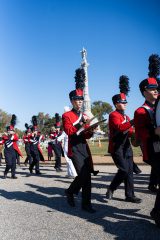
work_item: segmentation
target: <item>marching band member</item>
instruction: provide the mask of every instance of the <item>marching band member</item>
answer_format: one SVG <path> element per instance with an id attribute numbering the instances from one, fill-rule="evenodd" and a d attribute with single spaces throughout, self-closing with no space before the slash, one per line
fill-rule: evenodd
<path id="1" fill-rule="evenodd" d="M 18 146 L 18 141 L 19 139 L 17 134 L 15 133 L 17 140 L 14 140 L 13 143 L 13 148 L 15 149 L 16 157 L 16 162 L 20 167 L 20 157 L 24 158 L 23 157 L 23 156 Z M 14 128 L 15 124 L 16 126 L 16 122 L 17 118 L 16 115 L 12 114 L 14 115 L 12 115 L 11 124 L 14 130 Z"/>
<path id="2" fill-rule="evenodd" d="M 55 168 L 57 172 L 61 172 L 62 171 L 61 166 L 61 162 L 62 148 L 61 143 L 62 142 L 58 141 L 58 137 L 63 133 L 60 130 L 60 117 L 58 113 L 57 114 L 56 112 L 55 117 L 56 122 L 54 127 L 52 127 L 52 129 L 50 133 L 50 137 L 52 145 L 53 150 L 55 154 L 55 164 L 54 168 Z"/>
<path id="3" fill-rule="evenodd" d="M 62 145 L 63 150 L 65 159 L 67 164 L 67 177 L 71 178 L 75 178 L 77 175 L 75 168 L 71 159 L 67 156 L 68 154 L 68 136 L 63 130 L 62 134 L 56 139 L 60 142 L 63 142 Z M 66 113 L 67 112 L 70 111 L 70 108 L 66 106 L 64 109 Z"/>
<path id="4" fill-rule="evenodd" d="M 2 156 L 3 144 L 1 142 L 0 145 L 0 167 L 2 164 Z M 0 132 L 0 142 L 2 141 L 2 134 Z"/>
<path id="5" fill-rule="evenodd" d="M 118 169 L 118 170 L 109 187 L 106 193 L 106 197 L 111 200 L 114 192 L 122 182 L 124 182 L 125 188 L 125 197 L 126 197 L 125 201 L 135 203 L 140 203 L 141 199 L 137 198 L 134 194 L 133 171 L 133 153 L 129 138 L 133 133 L 133 122 L 125 113 L 127 103 L 126 96 L 129 90 L 129 80 L 127 76 L 122 75 L 119 80 L 120 94 L 117 94 L 112 97 L 112 100 L 115 107 L 115 111 L 111 112 L 109 116 L 109 144 L 108 151 L 111 155 L 114 162 Z"/>
<path id="6" fill-rule="evenodd" d="M 18 149 L 18 145 L 16 144 L 18 140 L 18 137 L 16 133 L 15 132 L 14 127 L 16 123 L 16 117 L 13 113 L 11 121 L 11 125 L 9 126 L 7 126 L 7 132 L 2 138 L 1 144 L 2 143 L 3 143 L 5 147 L 4 152 L 6 163 L 6 167 L 4 173 L 4 178 L 6 178 L 9 171 L 11 168 L 11 178 L 13 179 L 17 179 L 16 175 L 15 177 L 16 163 L 16 153 L 21 156 L 23 156 L 22 155 L 19 148 Z"/>
<path id="7" fill-rule="evenodd" d="M 29 161 L 29 165 L 31 164 L 32 160 L 30 149 L 30 140 L 31 130 L 27 123 L 25 123 L 26 131 L 25 130 L 25 135 L 23 137 L 23 141 L 25 145 L 25 149 L 27 157 L 26 158 L 24 163 L 26 166 Z"/>
<path id="8" fill-rule="evenodd" d="M 74 194 L 78 194 L 82 187 L 82 209 L 90 213 L 94 213 L 96 211 L 92 208 L 91 199 L 91 160 L 92 162 L 91 156 L 88 145 L 86 139 L 91 138 L 93 134 L 93 130 L 89 132 L 81 133 L 83 134 L 78 135 L 78 131 L 82 126 L 86 127 L 87 125 L 88 117 L 80 111 L 82 107 L 83 101 L 83 92 L 81 89 L 77 89 L 70 92 L 69 97 L 71 102 L 73 106 L 72 110 L 67 112 L 62 115 L 62 120 L 65 133 L 68 135 L 68 156 L 72 161 L 77 173 L 77 175 L 69 187 L 65 192 L 67 197 L 68 204 L 73 207 L 75 206 L 74 198 Z"/>
<path id="9" fill-rule="evenodd" d="M 151 165 L 152 169 L 152 174 L 154 173 L 157 180 L 160 185 L 160 141 L 158 135 L 160 135 L 160 127 L 155 128 L 154 119 L 154 113 L 155 103 L 158 97 L 158 87 L 157 78 L 160 72 L 160 57 L 157 55 L 151 55 L 149 58 L 149 77 L 143 80 L 139 85 L 140 91 L 142 95 L 145 99 L 145 103 L 135 111 L 134 119 L 135 127 L 136 138 L 140 145 L 142 151 L 143 157 L 143 161 Z M 157 194 L 155 203 L 154 207 L 151 212 L 151 216 L 155 221 L 158 227 L 160 227 L 160 189 L 157 189 Z"/>
<path id="10" fill-rule="evenodd" d="M 32 133 L 30 135 L 30 152 L 33 160 L 29 167 L 29 170 L 31 174 L 33 171 L 34 166 L 35 168 L 35 172 L 37 175 L 41 174 L 40 170 L 39 169 L 39 160 L 44 161 L 44 156 L 43 158 L 42 149 L 41 151 L 39 143 L 40 137 L 38 130 L 37 124 L 37 120 L 36 116 L 33 116 L 32 119 L 33 126 L 31 128 Z"/>

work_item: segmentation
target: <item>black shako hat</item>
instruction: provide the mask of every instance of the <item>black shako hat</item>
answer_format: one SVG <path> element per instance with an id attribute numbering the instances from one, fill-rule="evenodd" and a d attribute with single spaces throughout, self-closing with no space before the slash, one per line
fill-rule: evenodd
<path id="1" fill-rule="evenodd" d="M 26 134 L 31 132 L 31 127 L 33 126 L 29 126 L 26 122 L 25 125 L 26 131 L 25 132 Z"/>
<path id="2" fill-rule="evenodd" d="M 143 96 L 143 92 L 147 89 L 158 88 L 158 85 L 157 78 L 160 73 L 160 57 L 156 54 L 152 54 L 149 58 L 148 60 L 149 62 L 148 70 L 149 69 L 148 75 L 149 77 L 141 81 L 139 85 L 139 88 Z"/>
<path id="3" fill-rule="evenodd" d="M 83 94 L 83 90 L 85 85 L 85 72 L 83 68 L 78 68 L 77 70 L 76 68 L 75 75 L 75 84 L 76 82 L 75 87 L 76 89 L 70 92 L 69 95 L 70 101 L 75 100 L 84 100 Z"/>
<path id="4" fill-rule="evenodd" d="M 17 118 L 15 114 L 13 114 L 10 122 L 10 126 L 8 126 L 6 127 L 7 131 L 14 131 L 14 128 L 16 124 Z"/>
<path id="5" fill-rule="evenodd" d="M 30 128 L 32 132 L 37 131 L 38 131 L 38 127 L 37 116 L 33 115 L 35 116 L 32 116 L 32 121 L 31 119 L 32 124 L 33 124 Z"/>
<path id="6" fill-rule="evenodd" d="M 77 89 L 72 91 L 69 93 L 69 95 L 70 101 L 75 100 L 84 100 L 83 94 L 83 90 L 81 89 Z"/>
<path id="7" fill-rule="evenodd" d="M 57 113 L 55 113 L 55 119 L 56 123 L 54 125 L 56 129 L 61 127 L 60 119 L 60 115 Z"/>
<path id="8" fill-rule="evenodd" d="M 121 77 L 120 75 L 119 81 L 119 85 L 120 93 L 113 96 L 112 99 L 114 106 L 117 103 L 127 103 L 126 94 L 127 96 L 130 89 L 129 84 L 129 78 L 127 76 L 123 75 Z"/>
<path id="9" fill-rule="evenodd" d="M 140 84 L 139 85 L 140 90 L 143 95 L 143 92 L 147 89 L 149 89 L 158 88 L 158 84 L 156 79 L 154 78 L 149 78 L 142 80 Z"/>
<path id="10" fill-rule="evenodd" d="M 119 93 L 121 94 L 117 94 L 112 97 L 113 104 L 120 103 L 127 103 L 126 96 L 124 93 Z"/>

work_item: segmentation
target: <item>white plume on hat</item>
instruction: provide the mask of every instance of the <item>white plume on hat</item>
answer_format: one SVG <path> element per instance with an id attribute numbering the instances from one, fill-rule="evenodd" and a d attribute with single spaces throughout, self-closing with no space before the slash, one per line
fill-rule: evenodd
<path id="1" fill-rule="evenodd" d="M 67 106 L 64 107 L 64 112 L 66 112 L 70 111 L 70 108 Z"/>

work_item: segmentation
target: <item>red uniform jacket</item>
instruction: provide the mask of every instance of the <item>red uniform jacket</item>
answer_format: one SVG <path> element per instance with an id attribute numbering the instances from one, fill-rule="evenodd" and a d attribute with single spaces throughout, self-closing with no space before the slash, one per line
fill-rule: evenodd
<path id="1" fill-rule="evenodd" d="M 114 137 L 116 140 L 116 136 L 118 139 L 118 134 L 128 132 L 128 137 L 132 136 L 133 130 L 132 126 L 130 122 L 130 118 L 126 115 L 121 114 L 119 111 L 116 110 L 109 114 L 109 141 L 108 152 L 112 154 L 115 152 L 115 144 Z"/>
<path id="2" fill-rule="evenodd" d="M 145 103 L 143 105 L 136 110 L 134 116 L 135 132 L 137 141 L 140 142 L 140 146 L 142 151 L 143 157 L 143 161 L 148 162 L 150 159 L 152 148 L 152 137 L 154 134 L 154 129 L 152 121 L 150 116 L 146 109 L 142 106 L 147 106 L 154 114 L 154 109 Z"/>
<path id="3" fill-rule="evenodd" d="M 28 135 L 24 135 L 23 138 L 23 140 L 24 144 L 29 143 L 30 139 L 29 141 L 29 136 Z"/>
<path id="4" fill-rule="evenodd" d="M 56 132 L 57 131 L 51 131 L 49 137 L 49 138 L 53 140 L 54 139 L 55 139 L 57 135 Z"/>
<path id="5" fill-rule="evenodd" d="M 80 116 L 79 116 L 73 111 L 71 109 L 71 111 L 64 113 L 62 116 L 63 125 L 65 133 L 68 135 L 68 157 L 72 157 L 72 150 L 71 137 L 72 135 L 77 133 L 80 127 L 79 124 L 82 118 L 82 114 L 83 116 L 82 112 Z M 93 134 L 89 133 L 84 133 L 84 135 L 83 135 L 85 139 L 87 139 L 91 138 Z M 88 152 L 90 156 L 91 156 L 87 142 L 86 140 L 87 148 Z"/>
<path id="6" fill-rule="evenodd" d="M 13 148 L 17 151 L 19 155 L 23 158 L 23 156 L 19 148 L 17 143 L 18 139 L 19 139 L 17 134 L 14 134 L 13 144 Z"/>
<path id="7" fill-rule="evenodd" d="M 36 140 L 37 144 L 37 148 L 40 156 L 40 160 L 43 161 L 45 161 L 43 154 L 43 152 L 40 146 L 41 139 L 41 135 L 37 135 L 36 139 L 32 134 L 32 132 L 29 136 L 29 140 L 32 145 L 34 141 L 35 142 Z"/>
<path id="8" fill-rule="evenodd" d="M 23 157 L 21 152 L 17 144 L 18 138 L 17 134 L 14 134 L 12 138 L 13 146 L 13 147 L 18 153 L 21 157 Z M 8 135 L 7 137 L 6 135 L 2 137 L 1 145 L 2 144 L 4 144 L 6 140 L 7 142 L 8 138 Z"/>
<path id="9" fill-rule="evenodd" d="M 54 144 L 60 144 L 60 142 L 58 142 L 57 137 L 61 135 L 62 132 L 57 130 L 50 132 L 49 138 L 51 139 Z"/>

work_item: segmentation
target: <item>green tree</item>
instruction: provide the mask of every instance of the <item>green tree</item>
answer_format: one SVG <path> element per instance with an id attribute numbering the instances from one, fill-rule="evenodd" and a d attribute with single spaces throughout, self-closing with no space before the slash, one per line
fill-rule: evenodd
<path id="1" fill-rule="evenodd" d="M 109 112 L 113 111 L 112 107 L 109 103 L 101 101 L 97 101 L 93 102 L 91 106 L 91 110 L 94 116 L 95 115 L 96 115 L 99 121 L 105 119 L 105 115 L 111 113 Z"/>
<path id="2" fill-rule="evenodd" d="M 44 135 L 48 135 L 50 131 L 50 130 L 54 125 L 56 123 L 55 119 L 55 115 L 54 117 L 49 116 L 49 114 L 44 114 L 43 112 L 39 112 L 37 116 L 38 126 L 39 129 Z"/>
<path id="3" fill-rule="evenodd" d="M 22 138 L 24 134 L 24 132 L 22 130 L 15 128 L 15 131 L 19 138 Z"/>
<path id="4" fill-rule="evenodd" d="M 11 114 L 9 114 L 1 109 L 0 110 L 0 132 L 2 132 L 6 131 L 5 127 L 10 124 L 11 116 Z"/>
<path id="5" fill-rule="evenodd" d="M 96 101 L 92 103 L 91 108 L 92 114 L 95 116 L 97 116 L 97 119 L 100 121 L 105 119 L 107 114 L 108 114 L 112 111 L 113 111 L 112 107 L 109 103 L 101 101 Z M 107 124 L 101 124 L 100 126 L 103 131 L 107 133 Z"/>

